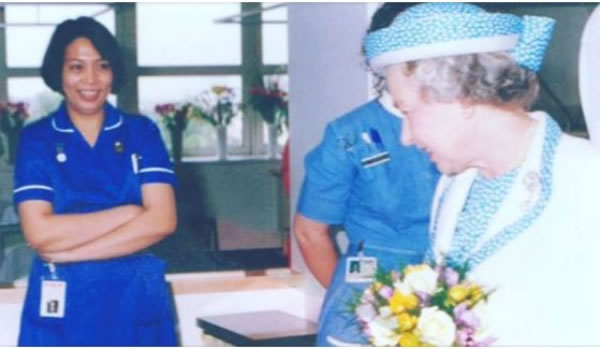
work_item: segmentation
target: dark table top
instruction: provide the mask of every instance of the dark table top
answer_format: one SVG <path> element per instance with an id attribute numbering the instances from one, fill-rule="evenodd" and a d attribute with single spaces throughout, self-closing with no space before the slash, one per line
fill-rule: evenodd
<path id="1" fill-rule="evenodd" d="M 205 333 L 224 341 L 237 346 L 315 346 L 317 325 L 313 322 L 281 311 L 273 311 L 264 311 L 232 314 L 201 317 L 197 319 L 197 325 L 203 329 Z"/>

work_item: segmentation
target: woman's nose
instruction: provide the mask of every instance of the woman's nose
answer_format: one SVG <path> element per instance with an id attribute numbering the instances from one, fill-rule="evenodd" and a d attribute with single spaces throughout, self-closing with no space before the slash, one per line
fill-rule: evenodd
<path id="1" fill-rule="evenodd" d="M 97 80 L 97 76 L 98 72 L 93 67 L 89 67 L 85 70 L 85 74 L 84 77 L 85 81 L 89 83 L 93 83 Z"/>

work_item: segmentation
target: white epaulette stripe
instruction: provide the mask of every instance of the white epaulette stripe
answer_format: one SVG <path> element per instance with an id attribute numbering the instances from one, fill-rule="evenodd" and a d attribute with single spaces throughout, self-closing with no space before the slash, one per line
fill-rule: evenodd
<path id="1" fill-rule="evenodd" d="M 14 188 L 13 193 L 18 193 L 18 192 L 26 190 L 39 189 L 51 191 L 54 191 L 53 188 L 47 186 L 41 185 L 27 185 L 15 189 Z"/>
<path id="2" fill-rule="evenodd" d="M 174 174 L 174 171 L 167 168 L 154 167 L 150 167 L 148 168 L 140 169 L 139 171 L 140 173 L 153 172 L 164 172 Z"/>

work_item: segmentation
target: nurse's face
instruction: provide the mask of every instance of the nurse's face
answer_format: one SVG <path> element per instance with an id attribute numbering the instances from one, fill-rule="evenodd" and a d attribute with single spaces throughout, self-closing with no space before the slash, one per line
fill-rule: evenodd
<path id="1" fill-rule="evenodd" d="M 424 96 L 421 85 L 414 75 L 407 75 L 399 64 L 386 68 L 386 77 L 387 85 L 396 106 L 404 115 L 401 140 L 404 145 L 414 145 L 426 152 L 442 173 L 447 174 L 459 173 L 469 167 L 468 150 L 468 143 L 470 139 L 465 122 L 465 107 L 458 102 L 438 102 Z"/>
<path id="2" fill-rule="evenodd" d="M 113 79 L 113 74 L 110 64 L 107 60 L 103 59 L 90 40 L 82 37 L 76 39 L 66 47 L 62 75 L 63 90 L 69 112 L 72 117 L 88 117 L 101 116 L 103 112 L 103 106 L 111 90 Z"/>

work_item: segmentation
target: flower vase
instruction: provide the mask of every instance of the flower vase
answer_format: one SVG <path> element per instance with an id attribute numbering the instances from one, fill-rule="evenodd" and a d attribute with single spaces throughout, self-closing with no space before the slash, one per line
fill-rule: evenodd
<path id="1" fill-rule="evenodd" d="M 178 129 L 172 129 L 171 131 L 170 129 L 171 140 L 172 150 L 171 148 L 173 160 L 174 163 L 180 163 L 182 158 L 183 138 L 183 131 Z"/>
<path id="2" fill-rule="evenodd" d="M 277 158 L 278 152 L 278 126 L 274 123 L 269 123 L 268 126 L 268 158 L 273 159 Z"/>
<path id="3" fill-rule="evenodd" d="M 225 160 L 227 156 L 227 127 L 221 125 L 216 127 L 217 137 L 217 148 L 218 160 Z"/>

